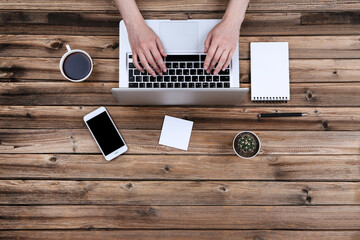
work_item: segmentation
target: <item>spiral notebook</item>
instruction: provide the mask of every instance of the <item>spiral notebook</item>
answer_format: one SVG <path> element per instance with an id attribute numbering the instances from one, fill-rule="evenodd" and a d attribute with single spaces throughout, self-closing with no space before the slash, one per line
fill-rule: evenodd
<path id="1" fill-rule="evenodd" d="M 250 47 L 251 55 L 251 101 L 286 101 L 290 100 L 289 68 L 289 57 L 288 42 L 252 42 Z"/>

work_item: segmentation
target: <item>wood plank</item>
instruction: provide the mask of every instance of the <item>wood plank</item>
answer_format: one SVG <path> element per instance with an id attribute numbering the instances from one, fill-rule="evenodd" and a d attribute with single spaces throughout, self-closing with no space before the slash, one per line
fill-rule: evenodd
<path id="1" fill-rule="evenodd" d="M 172 240 L 191 240 L 195 239 L 214 240 L 225 239 L 230 240 L 245 239 L 286 240 L 290 239 L 297 240 L 312 239 L 321 240 L 352 240 L 360 238 L 360 231 L 312 231 L 266 230 L 107 230 L 103 231 L 95 230 L 90 231 L 86 230 L 73 230 L 69 231 L 63 230 L 59 230 L 43 231 L 34 230 L 30 231 L 0 231 L 0 238 L 7 239 L 41 240 L 51 239 L 54 240 L 62 240 L 66 239 L 79 240 L 88 239 L 86 240 L 110 239 L 157 240 L 171 239 Z"/>
<path id="2" fill-rule="evenodd" d="M 318 131 L 329 130 L 336 131 L 341 130 L 360 131 L 360 108 L 338 108 L 324 107 L 316 108 L 308 107 L 304 108 L 300 107 L 282 107 L 278 108 L 272 107 L 231 108 L 199 107 L 121 107 L 119 106 L 107 108 L 119 129 L 161 129 L 163 120 L 164 114 L 196 122 L 192 129 L 199 130 L 235 130 L 243 128 L 245 126 L 250 130 L 309 130 Z M 37 128 L 41 129 L 48 128 L 83 128 L 84 125 L 82 117 L 88 113 L 96 109 L 98 107 L 56 106 L 2 106 L 0 109 L 0 128 Z M 308 114 L 308 116 L 297 118 L 265 118 L 258 120 L 258 113 L 274 113 L 276 112 L 300 112 Z"/>
<path id="3" fill-rule="evenodd" d="M 360 66 L 360 59 L 294 59 L 290 61 L 290 81 L 295 83 L 298 82 L 359 82 L 360 69 L 356 66 Z M 0 57 L 0 81 L 19 81 L 25 79 L 50 80 L 65 80 L 59 69 L 59 64 L 60 58 L 41 58 L 19 57 Z M 95 81 L 118 82 L 119 71 L 118 69 L 119 59 L 94 59 L 94 70 L 87 82 Z M 240 60 L 240 82 L 245 83 L 250 83 L 250 65 L 249 60 Z"/>
<path id="4" fill-rule="evenodd" d="M 360 132 L 352 131 L 321 132 L 315 131 L 255 131 L 261 141 L 261 154 L 303 154 L 307 155 L 316 154 L 322 155 L 333 154 L 360 154 Z M 0 129 L 0 136 L 1 143 L 0 148 L 0 153 L 101 153 L 89 132 L 84 125 L 84 129 Z M 129 147 L 128 154 L 205 154 L 209 155 L 226 154 L 234 154 L 232 146 L 232 142 L 237 133 L 245 129 L 240 129 L 236 131 L 208 131 L 194 130 L 192 133 L 188 151 L 187 152 L 158 144 L 161 130 L 149 130 L 145 131 L 131 130 L 120 130 L 126 142 Z"/>
<path id="5" fill-rule="evenodd" d="M 29 204 L 43 205 L 56 204 L 66 205 L 80 204 L 91 205 L 89 204 L 106 205 L 110 204 L 129 205 L 221 205 L 307 205 L 360 205 L 360 198 L 355 196 L 359 195 L 360 183 L 340 182 L 335 183 L 319 182 L 253 182 L 185 181 L 174 182 L 169 181 L 79 181 L 1 180 L 0 185 L 0 204 L 6 205 Z"/>
<path id="6" fill-rule="evenodd" d="M 308 0 L 299 2 L 294 0 L 283 0 L 280 2 L 275 2 L 268 0 L 254 0 L 249 3 L 248 11 L 293 11 L 291 10 L 304 11 L 316 10 L 323 11 L 340 11 L 358 9 L 360 8 L 360 2 L 348 0 L 344 1 L 334 1 Z M 98 10 L 116 10 L 115 3 L 112 1 L 100 0 L 93 0 L 91 5 L 86 1 L 78 1 L 64 0 L 60 2 L 40 0 L 30 0 L 25 3 L 20 0 L 15 0 L 9 1 L 5 0 L 1 0 L 2 9 L 9 10 L 74 10 L 72 11 L 81 10 L 89 11 Z M 214 11 L 225 10 L 228 2 L 227 0 L 200 0 L 196 1 L 192 0 L 175 0 L 171 1 L 161 0 L 154 0 L 150 2 L 146 0 L 138 0 L 137 3 L 141 11 L 174 11 L 174 9 L 178 11 L 194 10 L 201 11 Z"/>
<path id="7" fill-rule="evenodd" d="M 257 230 L 262 229 L 302 229 L 307 230 L 314 229 L 331 230 L 340 229 L 355 230 L 360 228 L 360 206 L 245 206 L 80 206 L 59 206 L 0 206 L 0 229 L 84 229 L 89 228 L 93 229 L 100 228 L 155 229 L 249 229 Z"/>
<path id="8" fill-rule="evenodd" d="M 64 45 L 69 43 L 72 48 L 83 49 L 91 54 L 92 58 L 118 58 L 118 47 L 119 43 L 118 36 L 80 36 L 58 35 L 0 35 L 0 57 L 61 57 L 66 50 Z M 270 41 L 281 42 L 289 42 L 290 50 L 290 59 L 298 59 L 339 58 L 343 59 L 348 58 L 360 58 L 360 35 L 356 36 L 273 36 L 269 37 L 267 36 L 255 37 L 241 36 L 239 41 L 240 59 L 250 59 L 250 42 L 266 42 Z"/>
<path id="9" fill-rule="evenodd" d="M 117 88 L 119 83 L 99 82 L 92 82 L 88 81 L 75 84 L 66 80 L 62 81 L 46 82 L 0 82 L 0 105 L 22 105 L 26 106 L 43 105 L 59 105 L 92 106 L 107 106 L 120 105 L 111 94 L 111 88 Z M 250 91 L 238 107 L 249 107 L 272 106 L 294 107 L 297 106 L 326 107 L 330 106 L 335 107 L 356 107 L 360 106 L 360 82 L 352 83 L 292 83 L 290 87 L 291 95 L 291 100 L 287 103 L 255 103 L 250 101 Z M 250 88 L 250 84 L 241 84 L 241 87 Z"/>
<path id="10" fill-rule="evenodd" d="M 235 155 L 227 156 L 206 156 L 190 155 L 186 156 L 172 155 L 123 155 L 118 159 L 107 163 L 101 155 L 46 154 L 0 154 L 0 179 L 7 179 L 13 178 L 28 179 L 116 179 L 135 180 L 139 179 L 148 180 L 154 179 L 163 180 L 167 179 L 174 180 L 279 180 L 353 181 L 360 181 L 360 155 L 312 155 L 300 156 L 292 155 L 264 156 L 260 155 L 252 159 L 241 159 Z"/>
<path id="11" fill-rule="evenodd" d="M 17 11 L 0 11 L 0 33 L 5 34 L 27 34 L 31 35 L 36 34 L 52 35 L 56 34 L 65 35 L 110 35 L 118 37 L 118 27 L 121 17 L 117 11 L 78 12 L 66 11 L 50 11 L 41 12 Z M 284 13 L 278 12 L 263 12 L 255 13 L 247 12 L 241 30 L 241 36 L 248 36 L 301 35 L 358 35 L 360 30 L 359 20 L 360 13 L 356 11 L 352 12 L 347 11 L 345 12 L 288 12 Z M 222 18 L 224 12 L 199 12 L 193 10 L 184 12 L 154 11 L 146 11 L 142 13 L 145 19 L 205 19 Z"/>

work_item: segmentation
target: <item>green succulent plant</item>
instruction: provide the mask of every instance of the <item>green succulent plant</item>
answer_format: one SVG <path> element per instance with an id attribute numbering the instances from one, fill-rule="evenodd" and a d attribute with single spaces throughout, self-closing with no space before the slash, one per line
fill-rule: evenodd
<path id="1" fill-rule="evenodd" d="M 240 136 L 239 140 L 238 141 L 238 147 L 244 152 L 248 153 L 253 151 L 256 143 L 255 144 L 254 138 L 251 137 L 247 135 L 243 135 L 245 136 Z"/>

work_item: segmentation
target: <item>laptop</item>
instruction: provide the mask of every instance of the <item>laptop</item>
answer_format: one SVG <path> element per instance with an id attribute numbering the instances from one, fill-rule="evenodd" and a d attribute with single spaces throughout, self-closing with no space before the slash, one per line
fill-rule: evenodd
<path id="1" fill-rule="evenodd" d="M 142 73 L 134 67 L 131 49 L 128 39 L 126 27 L 123 21 L 120 22 L 119 73 L 119 88 L 113 88 L 112 93 L 120 104 L 125 105 L 235 105 L 240 103 L 249 90 L 248 88 L 240 88 L 239 77 L 239 64 L 238 45 L 229 67 L 217 75 L 208 74 L 203 69 L 203 65 L 206 55 L 204 52 L 204 42 L 208 33 L 220 20 L 218 19 L 209 19 L 205 20 L 146 20 L 146 24 L 158 35 L 168 56 L 163 59 L 168 71 L 161 76 L 153 77 L 146 72 Z"/>

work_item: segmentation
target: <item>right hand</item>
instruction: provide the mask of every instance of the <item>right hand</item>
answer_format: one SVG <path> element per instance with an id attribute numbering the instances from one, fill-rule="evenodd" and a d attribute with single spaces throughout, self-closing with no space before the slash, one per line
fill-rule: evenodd
<path id="1" fill-rule="evenodd" d="M 162 57 L 166 57 L 165 51 L 159 38 L 151 28 L 147 26 L 145 22 L 131 26 L 127 26 L 128 36 L 132 51 L 133 57 L 133 64 L 139 71 L 144 72 L 143 66 L 147 72 L 154 77 L 156 77 L 156 73 L 162 76 L 162 72 L 166 72 L 167 70 Z M 138 64 L 140 59 L 141 64 L 142 65 Z"/>

